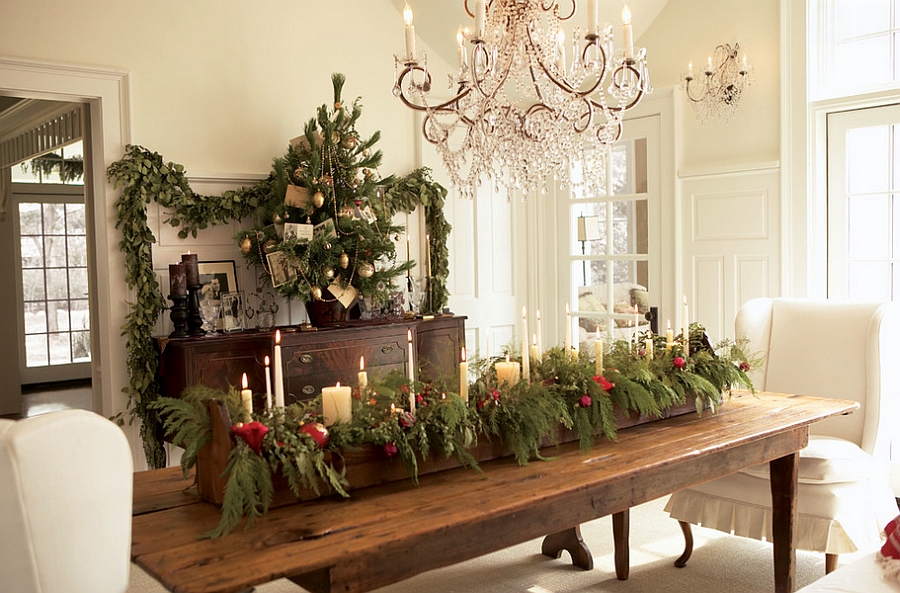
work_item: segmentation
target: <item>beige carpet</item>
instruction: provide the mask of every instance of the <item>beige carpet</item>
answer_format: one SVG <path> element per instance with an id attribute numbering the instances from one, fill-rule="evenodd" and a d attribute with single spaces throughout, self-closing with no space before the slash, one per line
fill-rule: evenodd
<path id="1" fill-rule="evenodd" d="M 667 497 L 634 508 L 631 512 L 631 568 L 629 581 L 617 581 L 614 570 L 611 520 L 605 517 L 582 526 L 583 534 L 594 556 L 594 570 L 586 571 L 572 567 L 567 554 L 557 561 L 540 555 L 540 540 L 535 540 L 457 565 L 423 574 L 392 586 L 379 589 L 379 593 L 602 593 L 763 593 L 773 591 L 772 549 L 769 544 L 699 528 L 694 528 L 695 550 L 686 568 L 678 569 L 671 563 L 683 550 L 683 539 L 678 524 L 662 511 Z M 798 551 L 797 584 L 799 588 L 824 575 L 824 555 Z M 165 589 L 134 565 L 128 593 L 164 593 Z M 285 579 L 257 587 L 256 593 L 302 593 L 306 591 Z M 841 563 L 851 561 L 853 556 L 841 556 Z"/>

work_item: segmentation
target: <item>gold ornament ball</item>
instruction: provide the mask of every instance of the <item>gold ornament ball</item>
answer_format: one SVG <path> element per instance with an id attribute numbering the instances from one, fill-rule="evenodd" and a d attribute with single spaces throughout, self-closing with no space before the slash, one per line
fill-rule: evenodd
<path id="1" fill-rule="evenodd" d="M 322 298 L 322 290 L 321 288 L 317 286 L 313 286 L 312 288 L 311 286 L 311 294 L 314 300 L 321 300 Z"/>
<path id="2" fill-rule="evenodd" d="M 351 150 L 355 148 L 357 144 L 357 140 L 354 136 L 350 135 L 350 136 L 345 137 L 341 144 L 342 147 L 346 149 Z"/>
<path id="3" fill-rule="evenodd" d="M 316 191 L 313 196 L 313 205 L 317 208 L 321 208 L 324 204 L 324 194 L 320 191 Z"/>
<path id="4" fill-rule="evenodd" d="M 252 248 L 252 242 L 246 234 L 240 244 L 241 253 L 245 254 L 249 254 Z"/>
<path id="5" fill-rule="evenodd" d="M 367 278 L 371 277 L 374 273 L 374 266 L 367 262 L 363 262 L 358 268 L 358 274 L 363 278 Z"/>
<path id="6" fill-rule="evenodd" d="M 324 268 L 323 272 L 326 278 L 331 279 L 333 278 L 335 274 L 334 269 L 330 267 L 325 267 L 327 268 Z"/>
<path id="7" fill-rule="evenodd" d="M 268 239 L 263 245 L 263 250 L 265 253 L 269 253 L 275 248 L 276 244 L 276 243 L 274 239 Z"/>
<path id="8" fill-rule="evenodd" d="M 347 253 L 343 251 L 340 255 L 340 260 L 339 258 L 341 268 L 346 269 L 349 265 L 349 257 Z"/>

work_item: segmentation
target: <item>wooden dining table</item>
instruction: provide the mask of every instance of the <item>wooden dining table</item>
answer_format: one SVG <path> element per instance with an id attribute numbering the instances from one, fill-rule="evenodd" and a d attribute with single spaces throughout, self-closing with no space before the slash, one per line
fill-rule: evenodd
<path id="1" fill-rule="evenodd" d="M 200 499 L 191 476 L 184 478 L 179 467 L 135 473 L 131 559 L 171 591 L 181 593 L 236 593 L 279 578 L 287 578 L 314 593 L 360 593 L 543 536 L 542 551 L 551 557 L 569 549 L 574 563 L 590 569 L 589 542 L 581 541 L 579 524 L 610 514 L 614 515 L 616 572 L 620 580 L 628 577 L 628 509 L 677 490 L 735 472 L 750 465 L 769 462 L 772 483 L 774 576 L 776 593 L 789 593 L 795 589 L 795 531 L 798 452 L 807 444 L 810 425 L 822 419 L 855 411 L 857 402 L 816 397 L 757 392 L 736 394 L 725 401 L 717 412 L 676 416 L 620 430 L 616 441 L 602 440 L 585 452 L 574 442 L 543 451 L 550 460 L 520 465 L 510 456 L 481 463 L 482 473 L 462 467 L 420 476 L 418 486 L 409 479 L 355 490 L 348 499 L 333 496 L 272 509 L 245 529 L 242 525 L 223 538 L 203 539 L 199 536 L 218 525 L 220 508 Z"/>

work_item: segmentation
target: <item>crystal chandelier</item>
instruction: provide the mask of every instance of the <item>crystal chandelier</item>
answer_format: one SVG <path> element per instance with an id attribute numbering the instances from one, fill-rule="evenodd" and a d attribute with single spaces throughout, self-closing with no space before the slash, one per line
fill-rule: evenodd
<path id="1" fill-rule="evenodd" d="M 716 47 L 714 53 L 708 57 L 703 79 L 694 82 L 693 64 L 689 63 L 687 72 L 682 76 L 685 91 L 699 120 L 704 123 L 711 117 L 717 117 L 728 122 L 735 112 L 743 94 L 745 86 L 751 86 L 750 68 L 745 54 L 740 64 L 738 60 L 739 46 L 737 42 L 733 47 L 726 43 Z"/>
<path id="2" fill-rule="evenodd" d="M 461 29 L 457 33 L 459 69 L 450 79 L 449 96 L 443 99 L 428 99 L 433 86 L 425 55 L 421 61 L 415 52 L 415 35 L 409 5 L 405 9 L 406 56 L 395 58 L 393 94 L 409 107 L 424 114 L 423 135 L 437 149 L 455 187 L 463 197 L 471 198 L 484 177 L 507 189 L 510 197 L 516 190 L 524 195 L 536 190 L 547 192 L 547 183 L 554 179 L 586 191 L 596 191 L 601 184 L 608 148 L 621 137 L 624 112 L 636 106 L 645 93 L 651 92 L 644 49 L 634 52 L 630 11 L 623 7 L 623 51 L 614 51 L 612 28 L 599 23 L 598 0 L 587 0 L 587 32 L 575 27 L 571 43 L 567 45 L 562 25 L 576 14 L 576 0 L 463 0 L 463 6 L 474 27 Z"/>

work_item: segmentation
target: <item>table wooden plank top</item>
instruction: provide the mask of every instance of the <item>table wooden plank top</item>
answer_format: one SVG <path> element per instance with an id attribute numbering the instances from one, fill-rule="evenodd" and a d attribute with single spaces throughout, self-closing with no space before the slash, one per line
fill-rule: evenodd
<path id="1" fill-rule="evenodd" d="M 746 466 L 789 456 L 807 444 L 809 424 L 828 417 L 848 413 L 859 407 L 856 402 L 795 395 L 761 393 L 731 398 L 714 414 L 689 414 L 620 430 L 617 442 L 602 440 L 588 452 L 581 452 L 576 441 L 543 452 L 554 460 L 519 466 L 512 457 L 481 463 L 484 475 L 462 468 L 421 476 L 418 488 L 409 480 L 353 491 L 350 500 L 334 496 L 272 510 L 247 529 L 242 526 L 220 540 L 198 539 L 199 535 L 217 526 L 220 509 L 199 499 L 178 468 L 135 473 L 135 509 L 132 538 L 132 559 L 170 590 L 185 593 L 230 593 L 286 576 L 313 591 L 362 592 L 574 526 L 631 507 L 690 485 L 732 473 Z"/>

